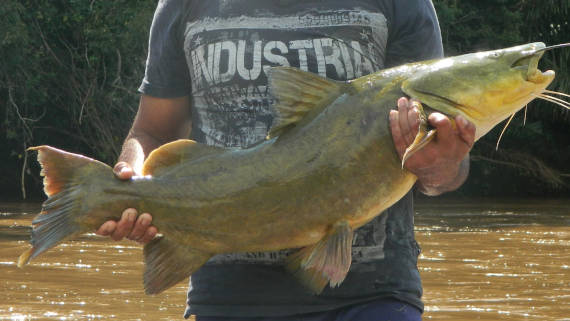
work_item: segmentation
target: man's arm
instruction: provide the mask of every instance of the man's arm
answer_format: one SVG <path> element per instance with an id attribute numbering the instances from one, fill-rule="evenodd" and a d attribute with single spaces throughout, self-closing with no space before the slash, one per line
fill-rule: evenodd
<path id="1" fill-rule="evenodd" d="M 142 94 L 140 101 L 139 108 L 131 129 L 124 143 L 117 163 L 114 167 L 114 173 L 119 179 L 128 180 L 133 176 L 141 174 L 144 161 L 151 151 L 164 144 L 182 138 L 187 138 L 191 130 L 190 109 L 188 96 L 177 98 L 157 98 Z M 148 243 L 157 233 L 157 228 L 151 225 L 152 217 L 149 213 L 138 214 L 137 210 L 131 208 L 124 211 L 119 221 L 108 221 L 101 225 L 96 234 L 108 236 L 115 240 L 120 240 L 125 237 L 143 243 Z"/>
<path id="2" fill-rule="evenodd" d="M 436 138 L 423 148 L 411 156 L 406 162 L 404 166 L 418 177 L 417 187 L 425 194 L 433 196 L 454 190 L 461 186 L 468 176 L 469 168 L 469 152 L 474 143 L 475 131 L 474 125 L 461 116 L 455 118 L 455 127 L 449 118 L 440 113 L 431 113 L 428 119 L 430 125 L 437 129 Z M 390 111 L 390 125 L 395 146 L 401 158 L 404 153 L 405 149 L 412 143 L 418 131 L 419 119 L 419 111 L 411 105 L 411 101 L 405 98 L 400 98 L 397 104 L 399 109 Z"/>

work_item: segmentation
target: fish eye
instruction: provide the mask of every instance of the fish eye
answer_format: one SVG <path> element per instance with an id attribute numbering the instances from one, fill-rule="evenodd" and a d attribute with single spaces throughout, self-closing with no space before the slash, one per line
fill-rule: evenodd
<path id="1" fill-rule="evenodd" d="M 503 56 L 503 52 L 501 52 L 495 51 L 497 52 L 493 52 L 492 55 L 493 58 L 499 58 Z"/>

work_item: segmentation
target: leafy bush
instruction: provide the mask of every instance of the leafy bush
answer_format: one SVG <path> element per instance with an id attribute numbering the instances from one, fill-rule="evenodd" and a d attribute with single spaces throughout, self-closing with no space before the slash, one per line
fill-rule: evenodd
<path id="1" fill-rule="evenodd" d="M 16 170 L 26 158 L 25 148 L 39 142 L 90 155 L 107 162 L 114 162 L 136 109 L 138 98 L 136 90 L 143 74 L 149 28 L 156 1 L 141 0 L 91 1 L 74 0 L 4 0 L 0 10 L 0 58 L 0 107 L 2 111 L 2 152 L 0 162 L 12 170 L 8 176 L 12 184 L 2 184 L 13 189 Z"/>

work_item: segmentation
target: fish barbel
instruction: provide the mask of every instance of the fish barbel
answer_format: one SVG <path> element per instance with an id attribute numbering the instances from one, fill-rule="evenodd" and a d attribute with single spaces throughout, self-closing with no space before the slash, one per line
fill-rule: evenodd
<path id="1" fill-rule="evenodd" d="M 287 258 L 286 267 L 313 292 L 318 293 L 328 284 L 335 287 L 344 280 L 351 263 L 351 248 L 353 231 L 371 220 L 406 194 L 418 178 L 403 167 L 392 141 L 388 115 L 399 97 L 406 95 L 425 104 L 423 114 L 437 111 L 452 117 L 461 115 L 476 125 L 476 140 L 542 93 L 554 78 L 554 71 L 542 72 L 536 68 L 545 48 L 544 43 L 533 43 L 515 47 L 408 64 L 384 70 L 347 82 L 335 82 L 294 68 L 278 67 L 271 70 L 268 82 L 277 101 L 277 116 L 266 140 L 247 149 L 227 149 L 203 145 L 190 140 L 181 140 L 166 144 L 153 151 L 144 163 L 143 176 L 122 182 L 114 177 L 111 167 L 92 159 L 48 146 L 35 147 L 44 178 L 44 190 L 48 197 L 33 223 L 31 248 L 21 255 L 18 265 L 23 266 L 31 259 L 64 240 L 95 229 L 108 219 L 116 219 L 123 210 L 130 207 L 153 214 L 153 223 L 162 234 L 144 247 L 144 287 L 147 294 L 159 293 L 188 277 L 214 255 L 221 253 L 260 251 L 301 248 Z M 425 116 L 418 135 L 406 153 L 406 157 L 427 144 L 435 135 L 426 127 Z"/>

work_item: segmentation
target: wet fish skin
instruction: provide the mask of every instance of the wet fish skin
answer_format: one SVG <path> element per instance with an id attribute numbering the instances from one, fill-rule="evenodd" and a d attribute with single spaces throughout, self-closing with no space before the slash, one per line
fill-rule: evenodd
<path id="1" fill-rule="evenodd" d="M 500 50 L 410 64 L 378 72 L 347 83 L 334 82 L 293 68 L 274 68 L 270 76 L 270 84 L 277 99 L 278 116 L 267 140 L 246 149 L 224 149 L 182 140 L 167 144 L 154 151 L 145 162 L 143 176 L 126 182 L 114 178 L 110 167 L 97 161 L 48 146 L 36 147 L 48 198 L 33 225 L 31 248 L 20 257 L 19 266 L 62 241 L 95 229 L 108 219 L 117 219 L 124 208 L 133 207 L 153 214 L 153 223 L 163 235 L 145 246 L 145 291 L 150 294 L 159 293 L 188 277 L 212 256 L 219 253 L 266 251 L 293 248 L 304 248 L 288 258 L 287 267 L 310 289 L 318 294 L 327 284 L 335 287 L 342 282 L 350 266 L 352 233 L 405 195 L 416 181 L 416 176 L 404 169 L 393 145 L 387 116 L 399 97 L 406 95 L 428 104 L 427 112 L 439 111 L 453 117 L 461 114 L 477 126 L 477 139 L 506 117 L 521 108 L 552 81 L 554 72 L 536 72 L 536 64 L 543 52 L 535 52 L 545 44 L 535 43 Z M 430 141 L 425 135 L 409 148 L 412 153 Z"/>

